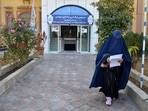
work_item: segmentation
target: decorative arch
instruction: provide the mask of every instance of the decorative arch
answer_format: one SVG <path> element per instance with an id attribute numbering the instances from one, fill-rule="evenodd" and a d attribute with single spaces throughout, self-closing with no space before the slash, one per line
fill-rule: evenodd
<path id="1" fill-rule="evenodd" d="M 62 15 L 60 14 L 65 15 L 91 15 L 91 13 L 87 10 L 80 6 L 74 5 L 64 5 L 66 6 L 62 6 L 58 8 L 51 13 L 51 15 Z"/>
<path id="2" fill-rule="evenodd" d="M 80 6 L 74 5 L 64 5 L 66 6 L 62 6 L 56 9 L 49 15 L 48 16 L 48 23 L 51 24 L 76 24 L 91 25 L 93 22 L 93 17 L 91 13 L 87 10 L 84 8 Z"/>

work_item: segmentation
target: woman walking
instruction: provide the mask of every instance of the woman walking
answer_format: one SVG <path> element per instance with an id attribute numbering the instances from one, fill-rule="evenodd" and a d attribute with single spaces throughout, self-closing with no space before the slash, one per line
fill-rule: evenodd
<path id="1" fill-rule="evenodd" d="M 131 63 L 132 61 L 123 37 L 122 38 L 122 34 L 120 30 L 115 30 L 102 45 L 97 55 L 96 60 L 96 66 L 95 70 L 91 83 L 89 87 L 91 88 L 94 87 L 94 88 L 101 87 L 99 91 L 104 93 L 104 94 L 106 98 L 106 103 L 107 105 L 111 105 L 111 103 L 114 98 L 116 99 L 120 98 L 119 97 L 118 91 L 125 88 L 128 81 L 129 76 L 131 68 Z M 117 60 L 118 64 L 119 62 L 119 65 L 110 67 L 112 62 L 110 57 L 115 55 L 115 56 L 119 54 L 123 56 Z"/>

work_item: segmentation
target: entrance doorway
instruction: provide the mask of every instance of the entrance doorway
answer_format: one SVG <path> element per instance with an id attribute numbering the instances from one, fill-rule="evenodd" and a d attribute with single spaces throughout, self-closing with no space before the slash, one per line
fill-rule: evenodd
<path id="1" fill-rule="evenodd" d="M 52 52 L 57 52 L 70 51 L 81 52 L 79 53 L 83 52 L 85 53 L 90 51 L 90 26 L 85 26 L 81 25 L 81 26 L 76 25 L 70 26 L 72 25 L 51 25 L 50 28 L 50 35 L 49 42 L 50 40 L 49 46 L 49 50 Z"/>
<path id="2" fill-rule="evenodd" d="M 61 38 L 63 41 L 63 50 L 66 51 L 76 51 L 77 47 L 76 48 L 77 44 L 77 26 L 61 26 Z"/>

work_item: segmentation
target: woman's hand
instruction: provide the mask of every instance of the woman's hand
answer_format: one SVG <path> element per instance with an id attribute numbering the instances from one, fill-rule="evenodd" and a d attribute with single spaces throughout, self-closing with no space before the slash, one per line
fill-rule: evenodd
<path id="1" fill-rule="evenodd" d="M 108 63 L 110 63 L 110 57 L 108 57 L 107 60 Z"/>
<path id="2" fill-rule="evenodd" d="M 108 64 L 103 64 L 102 62 L 101 67 L 104 68 L 108 68 Z"/>
<path id="3" fill-rule="evenodd" d="M 121 63 L 123 62 L 123 59 L 119 59 L 118 62 Z"/>
<path id="4" fill-rule="evenodd" d="M 108 68 L 108 66 L 110 62 L 110 57 L 109 57 L 105 60 L 108 62 L 104 64 L 103 62 L 101 65 L 101 67 L 104 68 Z"/>

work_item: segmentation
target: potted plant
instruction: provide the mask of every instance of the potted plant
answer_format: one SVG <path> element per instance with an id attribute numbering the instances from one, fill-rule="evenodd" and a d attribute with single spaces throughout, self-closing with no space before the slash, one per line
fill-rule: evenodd
<path id="1" fill-rule="evenodd" d="M 11 25 L 7 26 L 8 25 L 1 25 L 0 28 L 0 37 L 3 38 L 4 41 L 8 49 L 6 53 L 4 55 L 5 58 L 10 58 L 14 60 L 20 61 L 21 64 L 25 63 L 29 56 L 31 52 L 34 47 L 35 41 L 35 35 L 34 31 L 27 26 L 25 21 L 19 18 L 17 19 L 11 18 L 12 22 Z"/>
<path id="2" fill-rule="evenodd" d="M 47 37 L 45 31 L 43 33 L 39 32 L 40 33 L 37 33 L 36 39 L 35 48 L 37 52 L 38 55 L 43 55 L 44 53 L 44 45 L 46 41 Z"/>

